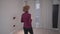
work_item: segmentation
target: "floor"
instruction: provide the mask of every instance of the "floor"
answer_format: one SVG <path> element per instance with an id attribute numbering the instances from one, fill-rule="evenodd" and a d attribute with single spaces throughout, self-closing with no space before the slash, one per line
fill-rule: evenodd
<path id="1" fill-rule="evenodd" d="M 57 30 L 53 30 L 41 29 L 33 29 L 34 33 L 35 34 L 59 34 L 60 32 Z M 19 30 L 19 31 L 14 32 L 14 34 L 24 34 L 24 31 L 23 30 Z"/>

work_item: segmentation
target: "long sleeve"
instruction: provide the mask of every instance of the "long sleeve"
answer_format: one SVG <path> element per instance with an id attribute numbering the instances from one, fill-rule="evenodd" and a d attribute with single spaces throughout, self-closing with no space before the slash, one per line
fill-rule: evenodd
<path id="1" fill-rule="evenodd" d="M 32 22 L 31 15 L 30 13 L 29 20 L 30 24 Z"/>
<path id="2" fill-rule="evenodd" d="M 21 18 L 21 22 L 25 24 L 24 25 L 23 27 L 28 28 L 32 27 L 31 22 L 32 24 L 31 14 L 27 13 L 23 13 L 25 14 L 22 14 Z"/>
<path id="3" fill-rule="evenodd" d="M 21 17 L 21 22 L 25 22 L 23 20 L 23 14 Z"/>

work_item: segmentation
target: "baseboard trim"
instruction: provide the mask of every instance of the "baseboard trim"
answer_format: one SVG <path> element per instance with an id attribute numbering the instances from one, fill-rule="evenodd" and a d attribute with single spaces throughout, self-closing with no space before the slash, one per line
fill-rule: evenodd
<path id="1" fill-rule="evenodd" d="M 10 33 L 11 34 L 12 34 L 17 30 L 15 30 Z"/>
<path id="2" fill-rule="evenodd" d="M 21 28 L 19 29 L 17 29 L 10 32 L 10 34 L 12 34 L 17 31 L 23 29 Z"/>
<path id="3" fill-rule="evenodd" d="M 60 29 L 58 28 L 47 28 L 42 27 L 38 28 L 35 29 L 41 29 L 52 30 L 56 30 L 60 31 Z M 34 28 L 33 27 L 33 29 L 34 29 Z"/>
<path id="4" fill-rule="evenodd" d="M 58 30 L 60 32 L 59 28 L 43 28 L 44 27 L 36 28 L 36 27 L 33 27 L 33 29 L 47 29 L 47 30 Z M 13 30 L 10 34 L 13 34 L 15 32 L 19 30 L 20 30 L 19 28 L 18 30 Z M 21 29 L 23 29 L 21 28 Z"/>

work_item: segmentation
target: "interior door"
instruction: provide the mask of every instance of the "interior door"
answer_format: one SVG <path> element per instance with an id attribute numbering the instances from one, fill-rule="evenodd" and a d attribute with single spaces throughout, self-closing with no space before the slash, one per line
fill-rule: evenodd
<path id="1" fill-rule="evenodd" d="M 53 28 L 58 28 L 58 15 L 59 9 L 59 5 L 53 5 Z"/>

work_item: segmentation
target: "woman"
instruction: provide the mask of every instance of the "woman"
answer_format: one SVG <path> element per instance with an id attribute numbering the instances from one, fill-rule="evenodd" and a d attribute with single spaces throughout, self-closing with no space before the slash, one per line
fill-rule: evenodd
<path id="1" fill-rule="evenodd" d="M 29 12 L 30 6 L 27 5 L 23 7 L 23 12 L 25 13 L 23 13 L 21 18 L 21 22 L 24 23 L 23 30 L 24 28 L 24 34 L 28 34 L 29 31 L 31 33 L 29 34 L 33 34 L 32 23 L 31 14 Z"/>

